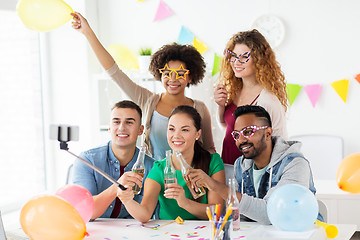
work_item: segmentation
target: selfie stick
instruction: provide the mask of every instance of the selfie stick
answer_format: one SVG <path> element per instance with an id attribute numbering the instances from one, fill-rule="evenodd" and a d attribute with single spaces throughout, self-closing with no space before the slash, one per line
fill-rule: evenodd
<path id="1" fill-rule="evenodd" d="M 85 164 L 100 174 L 107 179 L 112 183 L 116 185 L 122 190 L 126 190 L 128 188 L 126 188 L 118 182 L 105 172 L 99 168 L 80 157 L 69 151 L 68 152 L 68 148 L 69 150 L 67 142 L 71 140 L 69 138 L 70 134 L 67 135 L 67 141 L 62 140 L 60 136 L 62 135 L 59 132 L 58 136 L 58 140 L 60 143 L 60 149 L 64 150 L 70 154 L 74 156 L 80 160 Z M 58 131 L 60 132 L 60 127 Z M 68 129 L 69 131 L 69 128 Z"/>

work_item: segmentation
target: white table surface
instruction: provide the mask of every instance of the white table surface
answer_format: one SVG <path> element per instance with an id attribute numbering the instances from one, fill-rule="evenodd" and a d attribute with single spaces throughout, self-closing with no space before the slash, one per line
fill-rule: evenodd
<path id="1" fill-rule="evenodd" d="M 121 219 L 101 219 L 87 223 L 87 231 L 89 235 L 84 238 L 86 240 L 106 240 L 137 239 L 145 240 L 143 239 L 158 240 L 162 239 L 178 240 L 182 239 L 197 240 L 205 240 L 210 239 L 210 231 L 208 221 L 195 221 L 185 220 L 184 225 L 173 223 L 160 228 L 156 230 L 149 228 L 157 225 L 158 224 L 162 225 L 171 221 L 169 220 L 156 220 L 148 222 L 144 227 L 137 220 Z M 279 231 L 270 225 L 263 225 L 253 222 L 242 222 L 240 231 L 234 232 L 232 239 L 237 240 L 249 239 L 253 240 L 262 239 L 260 240 L 269 239 L 273 240 L 277 239 L 288 240 L 296 239 L 323 240 L 327 239 L 323 228 L 319 228 L 315 225 L 307 231 L 298 233 Z M 343 240 L 350 239 L 356 229 L 356 225 L 346 224 L 337 224 L 339 232 L 338 236 L 333 240 Z"/>

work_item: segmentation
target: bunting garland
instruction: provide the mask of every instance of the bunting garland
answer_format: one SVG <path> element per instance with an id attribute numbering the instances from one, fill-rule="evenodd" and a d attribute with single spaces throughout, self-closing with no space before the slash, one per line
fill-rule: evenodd
<path id="1" fill-rule="evenodd" d="M 322 90 L 322 85 L 318 84 L 311 84 L 304 86 L 304 90 L 305 90 L 311 102 L 314 108 L 318 100 Z"/>
<path id="2" fill-rule="evenodd" d="M 154 20 L 153 20 L 154 22 L 157 21 L 161 20 L 170 16 L 173 15 L 173 11 L 161 0 L 160 0 L 156 15 L 155 16 Z"/>
<path id="3" fill-rule="evenodd" d="M 290 106 L 292 105 L 301 91 L 302 87 L 304 89 L 313 107 L 315 107 L 321 95 L 323 86 L 320 84 L 308 84 L 304 86 L 298 84 L 290 83 L 286 83 L 286 89 Z M 207 51 L 209 47 L 206 43 L 202 41 L 192 33 L 189 29 L 182 25 L 178 36 L 177 43 L 184 45 L 188 44 L 193 46 L 202 54 Z M 341 80 L 332 82 L 331 85 L 332 87 L 342 100 L 346 103 L 347 99 L 349 84 L 349 79 L 343 79 Z M 155 22 L 167 18 L 175 13 L 165 4 L 163 0 L 160 0 L 158 8 L 153 21 Z M 214 56 L 212 72 L 212 76 L 216 75 L 220 71 L 220 67 L 222 56 L 215 53 Z M 355 74 L 354 78 L 360 85 L 360 73 L 356 75 Z M 146 0 L 137 0 L 139 3 Z"/>
<path id="4" fill-rule="evenodd" d="M 332 83 L 331 84 L 331 85 L 338 94 L 346 104 L 349 81 L 348 79 L 344 79 L 342 80 L 336 81 Z"/>

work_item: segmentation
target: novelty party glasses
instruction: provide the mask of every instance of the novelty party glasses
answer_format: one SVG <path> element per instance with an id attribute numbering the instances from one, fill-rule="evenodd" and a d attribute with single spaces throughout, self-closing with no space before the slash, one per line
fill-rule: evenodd
<path id="1" fill-rule="evenodd" d="M 167 64 L 166 64 L 164 68 L 160 69 L 159 70 L 159 71 L 162 75 L 162 77 L 171 78 L 172 75 L 171 75 L 173 71 L 175 73 L 176 79 L 185 79 L 187 74 L 189 73 L 189 71 L 188 69 L 184 69 L 182 63 L 178 69 L 173 69 L 169 68 Z"/>
<path id="2" fill-rule="evenodd" d="M 251 51 L 248 51 L 243 53 L 238 56 L 233 52 L 227 49 L 225 49 L 224 52 L 224 54 L 226 58 L 229 62 L 236 62 L 237 59 L 240 63 L 245 63 L 249 61 L 251 53 Z"/>
<path id="3" fill-rule="evenodd" d="M 234 140 L 237 141 L 238 141 L 241 135 L 246 138 L 248 138 L 252 137 L 255 133 L 255 132 L 259 130 L 268 128 L 268 126 L 260 126 L 262 127 L 254 126 L 249 126 L 244 128 L 240 131 L 238 131 L 234 130 L 231 134 Z"/>

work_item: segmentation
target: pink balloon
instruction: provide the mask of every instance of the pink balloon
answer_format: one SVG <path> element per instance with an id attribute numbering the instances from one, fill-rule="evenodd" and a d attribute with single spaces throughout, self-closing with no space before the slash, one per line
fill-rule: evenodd
<path id="1" fill-rule="evenodd" d="M 86 223 L 90 220 L 94 210 L 94 201 L 92 196 L 90 192 L 84 187 L 79 185 L 74 184 L 70 184 L 62 187 L 57 190 L 55 194 L 68 202 L 77 210 L 84 221 Z"/>

